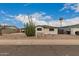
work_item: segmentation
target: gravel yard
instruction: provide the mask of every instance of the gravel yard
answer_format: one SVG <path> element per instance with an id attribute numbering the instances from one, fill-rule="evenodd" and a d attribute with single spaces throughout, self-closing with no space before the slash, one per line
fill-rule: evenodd
<path id="1" fill-rule="evenodd" d="M 24 40 L 29 39 L 54 39 L 52 40 L 57 39 L 67 39 L 65 40 L 70 39 L 79 39 L 79 36 L 75 35 L 66 35 L 64 34 L 60 35 L 62 34 L 56 35 L 47 35 L 43 37 L 35 38 L 37 37 L 28 37 L 23 33 L 15 33 L 11 34 L 2 34 L 4 35 L 0 36 L 0 39 L 6 40 L 4 39 L 8 40 L 9 38 L 10 40 L 13 39 L 11 40 L 16 39 L 16 40 L 20 39 Z"/>

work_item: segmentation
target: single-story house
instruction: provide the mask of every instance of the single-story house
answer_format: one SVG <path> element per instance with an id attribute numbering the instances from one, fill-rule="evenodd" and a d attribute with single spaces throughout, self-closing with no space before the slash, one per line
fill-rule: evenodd
<path id="1" fill-rule="evenodd" d="M 4 26 L 0 26 L 0 28 L 3 30 L 1 30 L 3 34 L 17 33 L 21 31 L 15 26 L 12 26 L 6 25 Z"/>
<path id="2" fill-rule="evenodd" d="M 58 28 L 56 27 L 45 25 L 40 25 L 36 26 L 36 30 L 35 28 L 36 32 L 36 36 L 43 36 L 45 35 L 56 34 L 54 35 L 58 34 Z"/>
<path id="3" fill-rule="evenodd" d="M 54 35 L 60 34 L 64 34 L 75 35 L 79 35 L 79 24 L 75 24 L 77 25 L 73 25 L 61 27 L 57 27 L 45 25 L 40 25 L 36 26 L 36 30 L 35 28 L 36 32 L 36 36 L 40 36 L 49 35 L 53 34 L 51 35 L 55 34 Z"/>
<path id="4" fill-rule="evenodd" d="M 74 25 L 66 26 L 60 28 L 59 30 L 62 29 L 63 34 L 68 34 L 75 35 L 79 35 L 79 24 Z"/>

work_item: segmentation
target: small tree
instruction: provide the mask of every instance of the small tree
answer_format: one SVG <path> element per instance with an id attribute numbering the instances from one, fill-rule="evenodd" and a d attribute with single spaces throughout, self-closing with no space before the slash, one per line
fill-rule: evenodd
<path id="1" fill-rule="evenodd" d="M 32 20 L 29 20 L 29 24 L 28 22 L 25 26 L 25 34 L 28 36 L 35 36 L 35 25 Z"/>

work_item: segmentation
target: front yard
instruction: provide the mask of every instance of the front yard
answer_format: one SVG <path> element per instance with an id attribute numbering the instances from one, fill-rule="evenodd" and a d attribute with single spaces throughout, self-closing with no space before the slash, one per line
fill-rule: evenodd
<path id="1" fill-rule="evenodd" d="M 34 37 L 28 37 L 23 33 L 16 33 L 12 34 L 4 34 L 1 36 L 0 37 L 0 45 L 79 45 L 79 36 L 65 35 L 49 35 L 42 37 L 38 38 Z"/>
<path id="2" fill-rule="evenodd" d="M 49 40 L 49 39 L 54 40 L 65 40 L 63 39 L 67 40 L 69 39 L 78 40 L 79 38 L 79 36 L 75 35 L 67 35 L 63 34 L 55 35 L 48 35 L 41 37 L 36 37 L 38 38 L 34 37 L 28 37 L 23 33 L 14 33 L 12 34 L 2 34 L 4 35 L 0 36 L 0 40 L 17 40 L 22 39 L 22 40 L 35 39 L 39 39 L 46 40 L 44 39 Z"/>

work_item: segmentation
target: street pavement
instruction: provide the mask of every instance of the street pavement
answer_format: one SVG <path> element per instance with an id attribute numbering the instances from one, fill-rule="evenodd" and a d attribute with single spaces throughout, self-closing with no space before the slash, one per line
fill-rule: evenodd
<path id="1" fill-rule="evenodd" d="M 0 45 L 0 56 L 79 56 L 79 45 Z"/>

